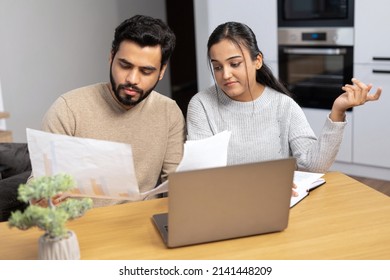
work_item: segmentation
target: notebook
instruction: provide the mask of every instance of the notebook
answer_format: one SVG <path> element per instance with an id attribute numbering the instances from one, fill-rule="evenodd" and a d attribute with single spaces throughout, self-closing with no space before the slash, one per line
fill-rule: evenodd
<path id="1" fill-rule="evenodd" d="M 281 231 L 287 228 L 288 222 L 294 171 L 296 167 L 296 161 L 292 158 L 261 162 L 238 165 L 172 173 L 169 177 L 168 213 L 155 214 L 152 218 L 167 247 L 176 247 L 235 238 Z"/>

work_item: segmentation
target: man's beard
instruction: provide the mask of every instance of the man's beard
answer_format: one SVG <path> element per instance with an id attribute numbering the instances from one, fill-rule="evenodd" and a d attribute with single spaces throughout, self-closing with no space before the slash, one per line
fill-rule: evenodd
<path id="1" fill-rule="evenodd" d="M 111 63 L 110 72 L 110 78 L 111 86 L 115 96 L 120 103 L 126 106 L 134 106 L 138 104 L 148 97 L 148 96 L 154 89 L 157 85 L 159 80 L 157 80 L 155 84 L 149 89 L 145 91 L 141 89 L 135 85 L 130 83 L 116 85 L 112 73 L 112 65 Z M 139 95 L 139 99 L 137 100 L 133 100 L 134 97 L 126 94 L 120 95 L 120 91 L 126 88 L 130 88 L 134 91 L 136 91 Z"/>

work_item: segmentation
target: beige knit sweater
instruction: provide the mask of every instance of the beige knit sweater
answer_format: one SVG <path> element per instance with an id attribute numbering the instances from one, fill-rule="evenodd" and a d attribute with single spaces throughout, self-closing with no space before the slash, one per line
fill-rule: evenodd
<path id="1" fill-rule="evenodd" d="M 174 171 L 182 158 L 183 150 L 183 144 L 185 140 L 185 123 L 183 115 L 175 101 L 154 91 L 142 102 L 129 110 L 125 110 L 111 95 L 109 84 L 100 83 L 77 89 L 64 94 L 56 100 L 45 115 L 43 120 L 42 129 L 49 132 L 81 137 L 128 143 L 132 146 L 136 176 L 140 191 L 143 192 L 154 188 L 160 177 L 162 181 L 166 180 L 169 173 Z M 126 201 L 94 200 L 95 207 L 100 206 L 121 203 Z"/>

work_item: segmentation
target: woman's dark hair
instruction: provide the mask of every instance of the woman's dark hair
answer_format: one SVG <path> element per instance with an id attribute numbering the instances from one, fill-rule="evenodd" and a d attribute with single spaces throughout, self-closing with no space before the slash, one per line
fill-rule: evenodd
<path id="1" fill-rule="evenodd" d="M 246 47 L 249 52 L 252 59 L 255 60 L 259 54 L 263 56 L 262 52 L 258 48 L 256 37 L 252 30 L 246 25 L 242 23 L 236 22 L 227 22 L 218 26 L 212 33 L 209 38 L 207 45 L 209 65 L 211 69 L 210 60 L 210 48 L 214 45 L 220 42 L 221 40 L 226 39 L 232 42 L 238 46 L 242 50 L 241 46 Z M 291 94 L 288 90 L 273 74 L 270 68 L 263 62 L 262 67 L 256 71 L 256 80 L 257 82 L 272 88 L 289 96 L 291 96 Z"/>
<path id="2" fill-rule="evenodd" d="M 162 20 L 153 18 L 148 16 L 136 15 L 124 21 L 115 29 L 115 33 L 111 51 L 113 58 L 118 51 L 121 43 L 126 40 L 133 41 L 142 47 L 149 46 L 155 46 L 160 45 L 162 54 L 161 63 L 161 67 L 167 63 L 175 47 L 176 41 L 176 37 L 170 28 Z"/>

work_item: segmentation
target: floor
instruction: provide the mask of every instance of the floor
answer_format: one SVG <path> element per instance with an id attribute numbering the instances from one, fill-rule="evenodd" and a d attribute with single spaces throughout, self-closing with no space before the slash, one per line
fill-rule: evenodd
<path id="1" fill-rule="evenodd" d="M 350 177 L 354 178 L 354 179 L 363 183 L 385 194 L 389 196 L 390 196 L 390 181 L 379 180 L 375 179 L 361 177 L 355 176 L 351 176 L 350 174 Z"/>

